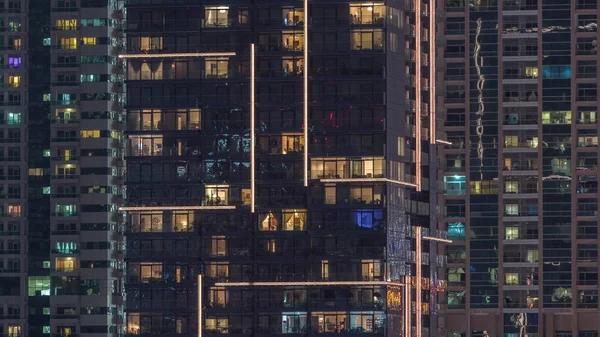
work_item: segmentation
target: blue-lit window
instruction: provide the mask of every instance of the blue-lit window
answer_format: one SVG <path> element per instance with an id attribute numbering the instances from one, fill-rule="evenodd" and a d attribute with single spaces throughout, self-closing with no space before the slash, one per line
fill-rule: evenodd
<path id="1" fill-rule="evenodd" d="M 458 240 L 464 240 L 466 236 L 465 227 L 464 223 L 460 222 L 449 222 L 447 232 L 448 230 L 448 237 L 449 239 Z"/>
<path id="2" fill-rule="evenodd" d="M 352 221 L 359 227 L 365 228 L 378 229 L 381 227 L 383 219 L 383 210 L 360 210 L 352 211 L 350 216 Z"/>
<path id="3" fill-rule="evenodd" d="M 543 78 L 546 79 L 570 79 L 572 75 L 571 69 L 571 65 L 566 65 L 564 66 L 544 66 L 543 69 Z"/>
<path id="4" fill-rule="evenodd" d="M 444 176 L 444 195 L 465 195 L 466 191 L 466 177 L 464 176 L 452 175 L 454 176 Z"/>

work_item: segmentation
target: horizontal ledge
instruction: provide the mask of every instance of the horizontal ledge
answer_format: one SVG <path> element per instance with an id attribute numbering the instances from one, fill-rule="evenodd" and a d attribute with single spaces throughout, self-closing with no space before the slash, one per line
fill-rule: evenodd
<path id="1" fill-rule="evenodd" d="M 423 236 L 422 239 L 425 240 L 441 242 L 448 243 L 452 243 L 452 240 L 441 238 L 425 236 Z"/>
<path id="2" fill-rule="evenodd" d="M 320 179 L 321 182 L 326 183 L 349 182 L 387 182 L 416 188 L 418 186 L 415 184 L 385 178 L 334 178 L 332 179 Z"/>
<path id="3" fill-rule="evenodd" d="M 120 207 L 119 210 L 124 211 L 141 211 L 148 210 L 152 211 L 154 210 L 158 211 L 165 210 L 225 210 L 236 209 L 236 206 L 132 206 L 130 207 Z"/>
<path id="4" fill-rule="evenodd" d="M 197 57 L 213 57 L 230 56 L 234 56 L 237 54 L 234 52 L 213 52 L 211 53 L 173 53 L 141 54 L 123 54 L 119 55 L 119 58 L 167 58 L 188 57 L 192 58 Z"/>
<path id="5" fill-rule="evenodd" d="M 452 145 L 454 143 L 444 140 L 440 139 L 436 139 L 436 142 L 439 143 L 448 145 Z"/>
<path id="6" fill-rule="evenodd" d="M 406 284 L 398 282 L 378 281 L 333 281 L 329 282 L 325 281 L 316 281 L 314 282 L 223 282 L 215 283 L 215 287 L 242 287 L 251 286 L 255 287 L 268 286 L 330 286 L 349 285 L 364 286 L 387 285 L 398 286 L 402 287 Z"/>

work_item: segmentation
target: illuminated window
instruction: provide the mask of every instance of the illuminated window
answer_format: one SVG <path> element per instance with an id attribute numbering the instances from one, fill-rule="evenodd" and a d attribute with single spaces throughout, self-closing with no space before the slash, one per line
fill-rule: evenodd
<path id="1" fill-rule="evenodd" d="M 13 69 L 20 68 L 22 62 L 22 58 L 17 56 L 11 56 L 10 58 L 9 56 L 9 61 L 8 65 L 9 69 Z"/>
<path id="2" fill-rule="evenodd" d="M 505 276 L 505 284 L 508 285 L 519 285 L 519 274 L 517 273 L 506 273 Z"/>
<path id="3" fill-rule="evenodd" d="M 85 45 L 95 45 L 97 44 L 97 40 L 96 37 L 83 37 L 82 40 L 82 44 Z"/>
<path id="4" fill-rule="evenodd" d="M 449 222 L 448 225 L 448 230 L 447 228 L 448 236 L 449 238 L 455 240 L 464 240 L 466 237 L 465 227 L 464 223 L 460 222 Z"/>
<path id="5" fill-rule="evenodd" d="M 519 239 L 519 228 L 517 227 L 506 227 L 505 230 L 505 239 L 508 240 L 514 240 Z"/>
<path id="6" fill-rule="evenodd" d="M 589 135 L 591 136 L 579 136 L 578 139 L 578 144 L 577 142 L 578 147 L 597 147 L 598 145 L 598 138 L 597 136 L 593 136 Z"/>
<path id="7" fill-rule="evenodd" d="M 229 7 L 223 6 L 217 7 L 205 7 L 205 27 L 216 27 L 221 28 L 230 26 L 228 18 L 229 11 Z"/>
<path id="8" fill-rule="evenodd" d="M 180 211 L 172 213 L 172 217 L 173 231 L 176 232 L 185 232 L 193 230 L 194 216 L 193 212 Z"/>
<path id="9" fill-rule="evenodd" d="M 463 268 L 449 268 L 448 271 L 448 281 L 450 284 L 459 285 L 464 284 L 465 280 L 465 272 Z"/>
<path id="10" fill-rule="evenodd" d="M 111 138 L 119 140 L 121 136 L 119 131 L 111 131 Z"/>
<path id="11" fill-rule="evenodd" d="M 163 267 L 161 262 L 154 262 L 152 263 L 143 263 L 140 265 L 141 279 L 142 283 L 149 283 L 155 280 L 162 280 L 163 276 Z"/>
<path id="12" fill-rule="evenodd" d="M 136 335 L 140 333 L 140 314 L 138 313 L 128 313 L 127 316 L 127 324 L 126 333 L 129 334 Z"/>
<path id="13" fill-rule="evenodd" d="M 18 113 L 10 112 L 7 115 L 7 124 L 12 125 L 17 125 L 22 123 L 21 114 L 22 113 Z"/>
<path id="14" fill-rule="evenodd" d="M 77 38 L 60 38 L 59 42 L 61 50 L 62 49 L 77 49 Z"/>
<path id="15" fill-rule="evenodd" d="M 21 206 L 19 205 L 9 205 L 8 208 L 8 215 L 11 217 L 20 217 L 21 215 Z"/>
<path id="16" fill-rule="evenodd" d="M 539 254 L 538 250 L 528 250 L 527 253 L 527 262 L 534 263 L 538 262 L 539 258 Z"/>
<path id="17" fill-rule="evenodd" d="M 519 147 L 519 141 L 518 136 L 507 136 L 503 137 L 505 138 L 504 144 L 505 148 L 514 148 Z"/>
<path id="18" fill-rule="evenodd" d="M 162 136 L 130 136 L 130 143 L 131 149 L 130 155 L 135 156 L 161 156 L 163 152 L 163 141 Z"/>
<path id="19" fill-rule="evenodd" d="M 28 279 L 28 296 L 50 296 L 50 276 L 29 276 Z"/>
<path id="20" fill-rule="evenodd" d="M 22 24 L 20 22 L 16 21 L 9 21 L 8 25 L 9 27 L 9 31 L 14 32 L 20 32 L 22 28 Z"/>
<path id="21" fill-rule="evenodd" d="M 325 186 L 325 204 L 336 204 L 336 187 L 334 186 Z"/>
<path id="22" fill-rule="evenodd" d="M 8 81 L 8 85 L 11 87 L 16 88 L 20 87 L 21 83 L 21 76 L 15 75 L 10 75 Z"/>
<path id="23" fill-rule="evenodd" d="M 68 108 L 66 109 L 57 109 L 55 114 L 57 122 L 66 123 L 76 120 L 76 112 L 72 110 L 74 109 Z"/>
<path id="24" fill-rule="evenodd" d="M 526 67 L 525 69 L 526 77 L 531 78 L 538 78 L 538 67 Z"/>
<path id="25" fill-rule="evenodd" d="M 209 277 L 210 277 L 223 280 L 228 278 L 229 272 L 229 266 L 227 262 L 220 262 L 218 263 L 214 262 L 210 262 L 212 263 L 208 263 L 206 270 L 208 278 Z"/>
<path id="26" fill-rule="evenodd" d="M 323 281 L 327 281 L 329 278 L 329 265 L 328 260 L 322 260 L 321 263 L 321 278 Z"/>
<path id="27" fill-rule="evenodd" d="M 571 124 L 572 112 L 570 111 L 543 111 L 542 114 L 542 124 Z"/>
<path id="28" fill-rule="evenodd" d="M 8 333 L 8 337 L 20 337 L 21 335 L 21 327 L 17 325 L 9 325 L 7 328 Z"/>
<path id="29" fill-rule="evenodd" d="M 519 214 L 519 205 L 517 204 L 506 204 L 505 207 L 505 215 L 512 216 L 518 216 Z"/>
<path id="30" fill-rule="evenodd" d="M 383 31 L 379 30 L 355 30 L 351 32 L 350 38 L 351 50 L 383 50 Z"/>
<path id="31" fill-rule="evenodd" d="M 519 182 L 517 181 L 506 181 L 505 184 L 505 193 L 518 193 L 519 189 Z"/>
<path id="32" fill-rule="evenodd" d="M 228 78 L 228 70 L 229 58 L 218 58 L 216 59 L 205 59 L 205 78 Z"/>
<path id="33" fill-rule="evenodd" d="M 350 24 L 357 25 L 361 25 L 382 24 L 384 20 L 385 14 L 385 7 L 383 3 L 373 3 L 369 4 L 350 4 Z"/>
<path id="34" fill-rule="evenodd" d="M 220 256 L 226 256 L 227 254 L 227 241 L 224 236 L 216 236 L 211 238 L 211 256 L 215 257 Z"/>
<path id="35" fill-rule="evenodd" d="M 283 312 L 281 316 L 281 320 L 282 334 L 304 334 L 307 329 L 307 316 L 306 312 Z"/>
<path id="36" fill-rule="evenodd" d="M 55 267 L 58 271 L 69 272 L 74 271 L 76 266 L 75 267 L 76 262 L 75 258 L 71 257 L 57 257 L 55 260 Z"/>
<path id="37" fill-rule="evenodd" d="M 229 185 L 206 185 L 205 192 L 205 205 L 213 205 L 217 206 L 222 205 L 228 205 L 228 199 Z"/>
<path id="38" fill-rule="evenodd" d="M 50 334 L 51 332 L 51 326 L 43 326 L 43 334 Z"/>
<path id="39" fill-rule="evenodd" d="M 274 214 L 273 212 L 268 212 L 270 213 L 266 214 L 261 222 L 260 230 L 267 231 L 277 231 L 279 228 L 278 223 L 279 225 L 279 222 L 277 218 Z"/>
<path id="40" fill-rule="evenodd" d="M 306 220 L 306 210 L 286 209 L 288 210 L 283 210 L 283 230 L 288 231 L 301 231 L 305 230 Z"/>
<path id="41" fill-rule="evenodd" d="M 131 223 L 133 227 L 132 230 L 135 232 L 163 232 L 163 217 L 162 212 L 145 212 L 143 213 L 133 213 L 131 216 Z"/>
<path id="42" fill-rule="evenodd" d="M 77 243 L 75 242 L 56 242 L 56 252 L 60 254 L 73 254 L 77 249 Z"/>
<path id="43" fill-rule="evenodd" d="M 49 186 L 45 187 L 44 186 L 42 190 L 44 195 L 47 195 L 51 194 L 51 187 Z"/>
<path id="44" fill-rule="evenodd" d="M 12 44 L 15 50 L 20 50 L 22 47 L 22 40 L 19 38 L 16 38 L 12 39 Z"/>
<path id="45" fill-rule="evenodd" d="M 400 156 L 404 156 L 405 154 L 405 141 L 404 137 L 398 137 L 398 155 Z"/>
<path id="46" fill-rule="evenodd" d="M 100 138 L 100 130 L 81 130 L 80 133 L 81 138 Z"/>
<path id="47" fill-rule="evenodd" d="M 304 34 L 300 32 L 296 31 L 282 31 L 282 44 L 284 50 L 293 51 L 304 51 Z"/>
<path id="48" fill-rule="evenodd" d="M 77 28 L 77 19 L 58 19 L 56 22 L 56 28 L 59 30 L 76 30 Z"/>
<path id="49" fill-rule="evenodd" d="M 444 180 L 444 195 L 466 195 L 466 177 L 464 176 L 452 175 L 454 176 L 445 176 L 443 182 Z"/>
<path id="50" fill-rule="evenodd" d="M 378 260 L 363 260 L 361 263 L 361 269 L 362 279 L 366 281 L 376 280 L 380 280 L 383 275 L 382 261 Z"/>
<path id="51" fill-rule="evenodd" d="M 205 326 L 204 328 L 207 333 L 220 334 L 228 334 L 229 332 L 229 322 L 228 318 L 206 318 L 205 322 Z"/>
<path id="52" fill-rule="evenodd" d="M 50 157 L 51 155 L 51 150 L 49 149 L 44 149 L 43 152 L 43 156 L 46 157 Z"/>
<path id="53" fill-rule="evenodd" d="M 48 102 L 51 101 L 51 94 L 43 94 L 43 100 L 44 102 Z"/>
<path id="54" fill-rule="evenodd" d="M 305 14 L 303 9 L 301 8 L 283 8 L 282 10 L 283 24 L 285 26 L 299 26 L 304 25 L 305 19 Z"/>
<path id="55" fill-rule="evenodd" d="M 59 216 L 73 216 L 77 215 L 77 205 L 65 204 L 63 205 L 59 204 L 55 206 L 56 215 Z"/>
<path id="56" fill-rule="evenodd" d="M 29 168 L 28 171 L 29 176 L 43 176 L 43 168 Z"/>
<path id="57" fill-rule="evenodd" d="M 219 307 L 223 308 L 228 302 L 229 293 L 227 292 L 229 291 L 224 288 L 218 288 L 214 287 L 210 289 L 210 297 L 209 301 L 211 307 Z"/>
<path id="58" fill-rule="evenodd" d="M 597 112 L 595 111 L 579 111 L 578 114 L 579 114 L 578 119 L 579 124 L 596 124 L 597 120 Z"/>

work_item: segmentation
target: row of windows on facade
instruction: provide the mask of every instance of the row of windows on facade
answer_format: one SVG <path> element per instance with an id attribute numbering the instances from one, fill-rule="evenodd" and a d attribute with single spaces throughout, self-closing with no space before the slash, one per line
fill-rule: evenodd
<path id="1" fill-rule="evenodd" d="M 444 0 L 444 6 L 447 12 L 465 11 L 465 9 L 474 10 L 489 10 L 497 7 L 497 2 L 493 0 L 486 0 L 476 6 L 470 6 L 470 0 Z M 504 2 L 502 10 L 537 10 L 538 6 L 538 0 L 512 0 Z M 597 2 L 594 0 L 577 0 L 576 5 L 576 9 L 593 9 L 597 8 Z M 565 2 L 563 6 L 570 6 L 569 2 Z"/>
<path id="2" fill-rule="evenodd" d="M 572 111 L 568 110 L 560 111 L 541 111 L 541 118 L 542 125 L 558 125 L 562 124 L 569 125 L 573 123 L 584 125 L 587 124 L 596 124 L 598 120 L 597 113 L 597 109 L 595 106 L 577 107 L 575 122 L 573 116 Z M 534 108 L 503 108 L 504 120 L 503 125 L 537 125 L 539 116 L 538 109 Z M 458 108 L 447 108 L 445 126 L 465 126 L 467 114 L 464 109 Z M 449 148 L 458 149 L 464 149 L 464 140 L 463 143 L 453 143 Z M 449 131 L 448 133 L 452 138 L 456 138 L 462 132 Z M 583 131 L 587 133 L 592 131 Z M 486 124 L 484 121 L 484 128 Z"/>
<path id="3" fill-rule="evenodd" d="M 232 78 L 245 78 L 249 76 L 249 63 L 243 59 L 239 60 L 227 57 L 206 58 L 202 61 L 159 61 L 143 62 L 129 61 L 128 80 L 163 80 L 213 78 L 217 79 Z M 385 67 L 374 56 L 359 58 L 360 62 L 342 59 L 327 59 L 313 62 L 310 71 L 311 75 L 316 78 L 320 76 L 348 76 L 383 75 Z M 301 76 L 304 72 L 304 58 L 297 56 L 283 56 L 278 58 L 271 57 L 267 58 L 258 57 L 256 73 L 258 77 L 284 77 Z"/>
<path id="4" fill-rule="evenodd" d="M 538 47 L 536 39 L 506 39 L 503 45 L 502 56 L 538 56 Z M 598 51 L 597 42 L 596 38 L 592 37 L 577 37 L 574 47 L 576 55 L 596 55 Z M 463 58 L 467 54 L 469 50 L 464 40 L 448 40 L 445 47 L 444 52 L 445 57 L 450 58 Z M 496 51 L 492 51 L 489 56 L 496 56 Z M 547 54 L 551 53 L 546 49 L 542 53 Z M 549 32 L 551 32 L 552 28 L 548 27 Z M 565 77 L 557 77 L 561 79 Z M 555 75 L 558 76 L 565 76 L 563 75 Z M 565 42 L 569 41 L 567 38 Z"/>
<path id="5" fill-rule="evenodd" d="M 201 19 L 184 16 L 177 20 L 174 14 L 159 11 L 138 13 L 132 12 L 128 25 L 128 29 L 151 28 L 174 28 L 182 26 L 175 24 L 181 21 L 188 26 L 212 28 L 226 28 L 249 24 L 249 10 L 244 8 L 236 9 L 225 6 L 210 6 L 204 7 L 204 15 L 200 14 Z M 317 10 L 312 16 L 318 25 L 319 19 L 337 20 L 339 23 L 344 22 L 354 25 L 362 25 L 383 24 L 385 16 L 386 9 L 383 3 L 362 4 L 358 3 L 350 3 L 348 12 L 342 15 L 348 15 L 348 20 L 341 20 L 341 15 L 336 15 L 335 8 L 331 8 L 334 12 L 325 14 Z M 257 9 L 257 23 L 262 26 L 267 25 L 291 27 L 303 26 L 305 21 L 305 14 L 302 8 L 285 7 L 281 8 L 272 7 Z"/>
<path id="6" fill-rule="evenodd" d="M 352 50 L 356 51 L 365 50 L 373 50 L 384 51 L 384 34 L 383 30 L 371 29 L 362 29 L 360 30 L 351 30 L 345 37 L 341 34 L 332 33 L 334 40 L 331 36 L 318 34 L 311 41 L 311 51 L 315 52 L 320 51 L 333 51 Z M 257 46 L 258 51 L 263 52 L 271 52 L 284 51 L 299 52 L 304 50 L 305 46 L 305 42 L 304 33 L 297 31 L 284 31 L 276 33 L 265 33 L 259 34 Z M 141 37 L 137 38 L 129 38 L 128 51 L 132 53 L 163 52 L 192 52 L 192 48 L 197 48 L 196 46 L 201 44 L 179 44 L 180 41 L 163 41 L 163 37 Z M 77 45 L 76 38 L 64 38 L 60 40 L 59 45 L 61 49 L 76 49 Z M 209 43 L 202 44 L 204 48 L 213 49 L 236 48 L 221 41 L 214 45 Z M 102 43 L 94 38 L 90 41 L 84 39 L 80 44 L 86 45 L 91 44 L 107 44 L 109 43 Z"/>

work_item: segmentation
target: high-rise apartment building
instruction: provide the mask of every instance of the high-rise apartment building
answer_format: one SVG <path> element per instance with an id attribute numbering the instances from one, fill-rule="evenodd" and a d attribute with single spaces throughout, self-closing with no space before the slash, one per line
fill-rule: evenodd
<path id="1" fill-rule="evenodd" d="M 120 159 L 124 120 L 122 110 L 124 68 L 118 58 L 124 44 L 122 25 L 122 2 L 110 0 L 0 0 L 1 83 L 0 96 L 0 159 L 0 196 L 2 200 L 0 209 L 0 336 L 113 336 L 122 331 L 123 313 L 123 216 L 117 212 L 120 201 L 123 165 Z"/>
<path id="2" fill-rule="evenodd" d="M 420 240 L 420 235 L 442 237 L 437 227 L 437 158 L 435 130 L 433 81 L 434 29 L 429 1 L 283 1 L 128 0 L 127 5 L 127 49 L 120 57 L 127 61 L 127 198 L 121 210 L 127 213 L 126 335 L 211 336 L 236 336 L 299 335 L 438 336 L 439 330 L 438 292 L 445 290 L 443 263 L 435 243 Z"/>
<path id="3" fill-rule="evenodd" d="M 594 0 L 445 0 L 444 5 L 444 52 L 442 105 L 445 111 L 445 130 L 450 143 L 443 151 L 444 222 L 453 244 L 448 247 L 448 309 L 446 319 L 447 336 L 533 337 L 538 336 L 598 336 L 599 325 L 598 294 L 598 72 L 598 2 Z"/>

